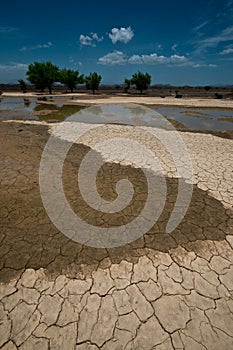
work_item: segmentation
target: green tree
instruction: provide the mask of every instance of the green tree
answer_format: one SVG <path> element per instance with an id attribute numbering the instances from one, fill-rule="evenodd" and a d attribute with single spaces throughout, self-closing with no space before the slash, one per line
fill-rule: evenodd
<path id="1" fill-rule="evenodd" d="M 127 93 L 130 88 L 131 84 L 131 80 L 126 78 L 125 77 L 124 84 L 124 91 Z"/>
<path id="2" fill-rule="evenodd" d="M 49 93 L 52 94 L 52 85 L 54 82 L 59 80 L 59 68 L 55 65 L 50 62 L 33 62 L 35 63 L 29 65 L 27 73 L 26 73 L 28 81 L 29 81 L 34 84 L 36 88 L 42 90 L 43 92 L 46 87 L 49 89 Z"/>
<path id="3" fill-rule="evenodd" d="M 99 86 L 100 83 L 102 78 L 101 75 L 99 75 L 95 72 L 91 73 L 90 74 L 90 75 L 85 77 L 86 88 L 89 90 L 92 90 L 93 94 L 95 94 L 95 90 L 98 90 Z"/>
<path id="4" fill-rule="evenodd" d="M 78 70 L 76 71 L 69 69 L 62 69 L 60 72 L 60 82 L 66 85 L 71 91 L 72 94 L 73 90 L 78 83 L 83 83 L 84 79 L 83 75 L 80 75 L 79 77 L 79 72 Z"/>
<path id="5" fill-rule="evenodd" d="M 24 93 L 26 93 L 27 88 L 26 85 L 25 81 L 23 79 L 19 79 L 21 80 L 18 80 L 18 82 L 20 86 L 21 91 Z"/>
<path id="6" fill-rule="evenodd" d="M 145 73 L 145 74 L 139 71 L 138 72 L 132 75 L 131 83 L 135 85 L 137 90 L 139 90 L 141 93 L 142 95 L 143 90 L 147 90 L 149 87 L 151 83 L 151 76 L 147 73 Z"/>

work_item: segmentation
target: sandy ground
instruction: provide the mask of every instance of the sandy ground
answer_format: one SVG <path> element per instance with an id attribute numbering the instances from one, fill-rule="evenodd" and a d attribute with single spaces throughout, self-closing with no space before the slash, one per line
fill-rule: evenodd
<path id="1" fill-rule="evenodd" d="M 27 350 L 31 349 L 52 350 L 152 350 L 173 350 L 177 349 L 194 350 L 228 350 L 233 348 L 233 209 L 233 167 L 232 140 L 198 133 L 180 133 L 189 151 L 193 164 L 193 196 L 187 214 L 177 228 L 170 234 L 165 233 L 165 226 L 174 204 L 178 187 L 173 165 L 164 151 L 143 128 L 117 125 L 106 125 L 87 135 L 77 144 L 71 148 L 63 169 L 63 184 L 67 199 L 75 213 L 92 225 L 111 227 L 120 223 L 127 224 L 140 212 L 146 199 L 146 181 L 140 168 L 135 168 L 129 164 L 106 161 L 97 183 L 98 192 L 107 200 L 115 200 L 116 194 L 114 185 L 119 179 L 128 178 L 134 185 L 135 195 L 127 210 L 114 214 L 99 213 L 84 203 L 77 185 L 77 170 L 83 158 L 98 140 L 105 140 L 121 135 L 141 142 L 161 159 L 166 170 L 167 200 L 163 211 L 157 223 L 142 237 L 124 246 L 109 249 L 88 247 L 70 240 L 52 224 L 42 204 L 38 178 L 41 155 L 54 125 L 32 122 L 0 122 L 0 186 L 0 350 Z M 108 149 L 102 151 L 101 156 L 106 159 L 116 147 L 113 143 Z M 128 147 L 121 151 L 127 160 Z M 142 154 L 138 153 L 138 160 L 144 161 Z M 68 139 L 68 133 L 63 140 Z"/>
<path id="2" fill-rule="evenodd" d="M 117 94 L 113 96 L 105 94 L 101 94 L 91 95 L 87 93 L 63 94 L 55 94 L 55 93 L 51 96 L 65 98 L 64 99 L 65 102 L 67 98 L 73 97 L 72 102 L 80 105 L 85 104 L 90 105 L 94 104 L 115 103 L 135 103 L 148 105 L 167 106 L 199 107 L 206 108 L 228 108 L 233 109 L 233 100 L 210 99 L 194 98 L 187 98 L 177 99 L 173 97 L 168 97 L 162 98 L 158 97 L 144 96 L 136 95 L 138 96 L 133 96 L 122 94 Z M 16 92 L 6 92 L 1 95 L 1 97 L 22 97 L 26 98 L 31 97 L 36 97 L 49 96 L 51 95 L 44 95 L 36 93 L 26 93 L 24 94 Z M 70 100 L 67 101 L 71 102 Z"/>

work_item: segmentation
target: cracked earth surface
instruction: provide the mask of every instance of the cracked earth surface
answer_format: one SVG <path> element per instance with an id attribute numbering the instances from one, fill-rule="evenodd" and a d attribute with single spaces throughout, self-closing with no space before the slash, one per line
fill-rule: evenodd
<path id="1" fill-rule="evenodd" d="M 149 232 L 139 239 L 123 247 L 104 249 L 87 247 L 70 240 L 56 229 L 49 219 L 43 207 L 40 195 L 38 178 L 40 158 L 49 136 L 48 125 L 0 122 L 0 160 L 1 164 L 0 225 L 0 348 L 6 350 L 45 350 L 49 349 L 80 350 L 147 350 L 194 349 L 229 350 L 233 348 L 233 209 L 233 158 L 232 149 L 233 141 L 214 136 L 186 132 L 181 135 L 192 157 L 194 176 L 192 180 L 194 184 L 192 201 L 186 215 L 178 227 L 170 234 L 165 233 L 165 226 L 175 200 L 177 191 L 177 181 L 174 168 L 163 150 L 140 127 L 104 126 L 97 135 L 89 135 L 71 149 L 64 164 L 63 183 L 67 197 L 74 211 L 91 224 L 107 227 L 128 222 L 141 210 L 146 194 L 144 187 L 146 183 L 141 170 L 126 163 L 119 164 L 106 162 L 97 179 L 98 190 L 107 201 L 116 198 L 114 183 L 124 176 L 128 177 L 134 185 L 135 194 L 133 203 L 121 214 L 101 214 L 88 207 L 81 199 L 75 176 L 81 160 L 98 138 L 108 138 L 120 132 L 126 136 L 137 139 L 143 138 L 144 145 L 160 154 L 164 162 L 168 192 L 166 205 L 158 221 Z"/>

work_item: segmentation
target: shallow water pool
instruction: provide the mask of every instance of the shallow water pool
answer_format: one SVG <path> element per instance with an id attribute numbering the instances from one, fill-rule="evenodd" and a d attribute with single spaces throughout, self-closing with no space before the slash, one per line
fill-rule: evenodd
<path id="1" fill-rule="evenodd" d="M 143 114 L 141 106 L 127 104 L 115 104 L 113 109 L 112 104 L 105 108 L 104 114 L 100 105 L 92 106 L 90 114 L 79 112 L 85 107 L 77 105 L 68 104 L 64 104 L 64 97 L 47 98 L 41 97 L 39 98 L 2 98 L 0 104 L 0 119 L 26 119 L 50 121 L 62 121 L 71 116 L 75 115 L 75 121 L 92 123 L 117 124 L 140 126 L 163 127 L 164 123 L 163 118 L 164 117 L 173 122 L 177 129 L 194 130 L 219 131 L 226 131 L 233 130 L 233 110 L 217 109 L 187 108 L 166 107 L 154 108 L 155 113 Z M 123 105 L 124 113 L 120 112 Z"/>

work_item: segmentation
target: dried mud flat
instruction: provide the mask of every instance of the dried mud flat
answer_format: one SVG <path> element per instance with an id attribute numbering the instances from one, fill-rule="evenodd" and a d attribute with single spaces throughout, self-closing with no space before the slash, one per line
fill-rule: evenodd
<path id="1" fill-rule="evenodd" d="M 181 135 L 192 157 L 194 176 L 193 196 L 188 212 L 178 227 L 170 234 L 165 234 L 165 226 L 177 195 L 177 183 L 172 166 L 167 163 L 167 202 L 160 218 L 148 233 L 136 241 L 122 247 L 105 249 L 87 247 L 70 240 L 56 229 L 46 214 L 40 195 L 39 184 L 39 168 L 41 155 L 49 136 L 49 125 L 34 123 L 0 122 L 0 159 L 1 165 L 0 180 L 1 184 L 0 205 L 0 348 L 6 350 L 18 349 L 23 350 L 33 349 L 102 350 L 180 349 L 191 350 L 195 349 L 228 350 L 233 348 L 233 209 L 233 167 L 232 140 L 206 134 L 183 132 Z M 87 137 L 71 148 L 64 166 L 63 182 L 67 198 L 77 213 L 91 224 L 106 227 L 119 224 L 119 215 L 101 215 L 91 209 L 82 201 L 76 181 L 77 168 L 95 140 Z M 126 176 L 133 182 L 135 191 L 134 205 L 123 213 L 124 223 L 129 222 L 142 208 L 145 180 L 141 170 L 126 164 L 106 163 L 97 185 L 100 193 L 108 200 L 115 198 L 116 194 L 111 184 Z M 132 126 L 104 125 L 98 137 L 109 138 L 117 132 L 132 136 Z M 145 136 L 140 128 L 134 127 L 135 140 Z M 157 148 L 149 137 L 142 140 L 150 149 Z"/>

